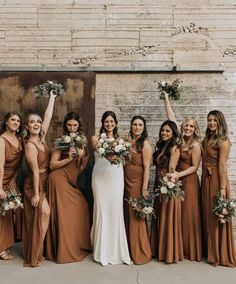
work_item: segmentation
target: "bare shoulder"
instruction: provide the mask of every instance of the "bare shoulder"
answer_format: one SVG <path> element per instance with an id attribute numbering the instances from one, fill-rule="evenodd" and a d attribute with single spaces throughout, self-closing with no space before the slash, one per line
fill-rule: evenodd
<path id="1" fill-rule="evenodd" d="M 229 139 L 225 139 L 227 140 L 221 142 L 219 148 L 223 150 L 229 150 L 231 146 L 231 141 Z"/>
<path id="2" fill-rule="evenodd" d="M 192 145 L 193 149 L 197 150 L 202 148 L 201 147 L 201 146 L 200 142 L 196 141 L 194 141 L 194 143 Z"/>
<path id="3" fill-rule="evenodd" d="M 173 153 L 180 152 L 180 148 L 179 147 L 175 145 L 175 147 L 174 145 L 171 149 L 171 153 Z"/>
<path id="4" fill-rule="evenodd" d="M 146 150 L 151 150 L 152 152 L 152 147 L 150 142 L 147 140 L 144 141 L 143 149 Z"/>
<path id="5" fill-rule="evenodd" d="M 29 141 L 25 144 L 25 149 L 29 151 L 36 150 L 37 152 L 37 148 L 34 143 L 33 143 Z"/>

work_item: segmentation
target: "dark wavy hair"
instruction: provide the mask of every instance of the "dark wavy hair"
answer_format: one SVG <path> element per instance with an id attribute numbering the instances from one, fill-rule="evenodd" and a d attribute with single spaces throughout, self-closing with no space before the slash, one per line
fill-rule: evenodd
<path id="1" fill-rule="evenodd" d="M 159 138 L 156 144 L 155 151 L 153 155 L 153 163 L 156 165 L 157 160 L 156 162 L 157 157 L 161 154 L 160 158 L 160 162 L 163 166 L 168 164 L 170 157 L 171 153 L 171 149 L 175 146 L 178 146 L 179 148 L 179 141 L 178 143 L 179 136 L 179 132 L 176 123 L 170 120 L 167 120 L 162 123 L 159 133 Z M 164 126 L 166 126 L 166 125 L 170 127 L 172 131 L 172 137 L 167 141 L 163 141 L 161 137 L 161 132 Z"/>
<path id="2" fill-rule="evenodd" d="M 107 111 L 103 113 L 101 120 L 102 125 L 99 132 L 100 136 L 102 133 L 106 133 L 106 131 L 104 127 L 104 123 L 107 117 L 111 116 L 114 120 L 116 124 L 115 128 L 113 130 L 113 134 L 114 138 L 118 138 L 119 137 L 118 133 L 118 129 L 117 127 L 118 121 L 114 112 L 112 111 Z"/>
<path id="3" fill-rule="evenodd" d="M 69 133 L 67 127 L 67 125 L 66 125 L 69 120 L 75 120 L 79 123 L 78 132 L 81 133 L 82 131 L 82 125 L 80 116 L 77 113 L 73 112 L 69 112 L 64 118 L 63 125 L 63 129 L 64 135 L 68 135 Z"/>
<path id="4" fill-rule="evenodd" d="M 224 115 L 221 111 L 217 110 L 213 110 L 208 113 L 207 118 L 207 120 L 209 116 L 212 115 L 214 116 L 217 122 L 217 127 L 216 132 L 213 138 L 214 138 L 213 146 L 217 148 L 220 146 L 221 142 L 228 140 L 228 129 L 226 121 Z M 203 140 L 203 146 L 205 146 L 208 142 L 211 137 L 212 137 L 212 133 L 210 129 L 207 127 L 204 139 Z"/>
<path id="5" fill-rule="evenodd" d="M 4 133 L 7 129 L 7 122 L 11 117 L 15 115 L 19 117 L 20 121 L 19 131 L 16 132 L 17 137 L 18 136 L 21 136 L 23 128 L 22 130 L 22 119 L 19 113 L 15 112 L 8 112 L 4 117 L 3 121 L 1 125 L 0 131 L 0 135 Z"/>
<path id="6" fill-rule="evenodd" d="M 134 115 L 131 121 L 130 131 L 129 134 L 132 139 L 133 139 L 134 136 L 132 132 L 132 125 L 135 120 L 138 119 L 142 121 L 144 125 L 144 129 L 140 137 L 136 142 L 137 146 L 138 153 L 139 152 L 141 152 L 144 145 L 144 142 L 148 136 L 148 134 L 146 124 L 146 120 L 140 115 L 136 115 L 135 117 Z"/>

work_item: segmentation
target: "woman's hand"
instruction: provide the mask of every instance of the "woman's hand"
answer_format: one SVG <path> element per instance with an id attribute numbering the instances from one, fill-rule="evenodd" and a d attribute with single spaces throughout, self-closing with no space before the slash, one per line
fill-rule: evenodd
<path id="1" fill-rule="evenodd" d="M 52 97 L 56 98 L 57 96 L 56 92 L 55 94 L 53 90 L 51 90 L 50 93 L 50 97 Z"/>
<path id="2" fill-rule="evenodd" d="M 0 190 L 0 200 L 2 200 L 6 198 L 6 194 L 1 188 Z"/>
<path id="3" fill-rule="evenodd" d="M 106 159 L 110 161 L 110 162 L 115 161 L 117 160 L 118 156 L 114 154 L 110 154 L 106 156 Z"/>
<path id="4" fill-rule="evenodd" d="M 180 178 L 178 172 L 176 172 L 168 174 L 168 177 L 171 182 L 177 182 L 179 179 Z"/>
<path id="5" fill-rule="evenodd" d="M 69 148 L 68 157 L 71 161 L 72 160 L 78 157 L 78 154 L 75 148 L 73 147 L 71 147 Z"/>
<path id="6" fill-rule="evenodd" d="M 34 194 L 31 200 L 31 204 L 33 207 L 37 207 L 39 203 L 39 194 Z"/>
<path id="7" fill-rule="evenodd" d="M 142 196 L 146 199 L 148 199 L 149 195 L 149 191 L 146 189 L 142 189 Z"/>
<path id="8" fill-rule="evenodd" d="M 222 198 L 226 199 L 227 195 L 226 197 L 226 189 L 221 188 L 220 191 L 221 198 Z"/>

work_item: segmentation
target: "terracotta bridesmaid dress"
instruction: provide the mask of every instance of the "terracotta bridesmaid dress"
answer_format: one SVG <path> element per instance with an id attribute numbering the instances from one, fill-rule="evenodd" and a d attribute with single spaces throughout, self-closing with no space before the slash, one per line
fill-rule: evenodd
<path id="1" fill-rule="evenodd" d="M 128 243 L 131 257 L 135 264 L 144 264 L 149 262 L 152 258 L 150 243 L 148 233 L 147 222 L 143 219 L 135 217 L 134 213 L 127 201 L 124 201 L 124 214 L 126 229 Z M 130 162 L 127 162 L 124 168 L 125 188 L 124 194 L 126 199 L 137 197 L 142 194 L 143 174 L 144 170 L 142 156 L 141 152 L 132 151 L 132 158 Z"/>
<path id="2" fill-rule="evenodd" d="M 184 200 L 181 205 L 182 205 L 181 211 L 182 225 L 183 246 L 184 250 L 184 257 L 189 260 L 198 261 L 202 260 L 202 251 L 201 218 L 200 214 L 201 210 L 201 204 L 200 185 L 198 177 L 196 172 L 182 178 L 182 189 L 185 193 Z M 187 151 L 181 151 L 177 171 L 183 171 L 191 166 L 191 153 Z"/>
<path id="3" fill-rule="evenodd" d="M 203 151 L 202 172 L 202 184 L 203 206 L 205 237 L 207 244 L 208 258 L 208 262 L 214 266 L 220 265 L 232 267 L 236 267 L 236 257 L 233 233 L 232 223 L 220 224 L 215 213 L 212 212 L 216 202 L 216 195 L 220 187 L 220 183 L 218 170 L 219 156 L 219 151 L 216 147 L 215 149 L 210 143 L 204 147 Z M 228 181 L 226 189 L 227 193 L 227 198 L 230 198 L 229 185 Z"/>
<path id="4" fill-rule="evenodd" d="M 38 207 L 33 207 L 31 204 L 31 199 L 34 195 L 33 186 L 33 178 L 31 170 L 25 178 L 24 185 L 24 212 L 23 217 L 22 238 L 24 265 L 25 266 L 35 267 L 42 262 L 43 250 L 43 239 L 42 216 L 42 203 L 46 195 L 47 185 L 48 171 L 40 173 L 39 182 L 39 198 L 40 198 Z M 37 148 L 38 152 L 38 160 L 39 170 L 47 168 L 48 170 L 49 162 L 49 150 L 46 144 L 44 144 L 44 151 L 38 148 L 36 144 L 31 141 Z"/>
<path id="5" fill-rule="evenodd" d="M 19 145 L 20 146 L 16 147 L 12 144 L 4 137 L 0 137 L 0 139 L 3 139 L 5 143 L 5 163 L 4 167 L 3 188 L 4 191 L 15 191 L 17 187 L 16 186 L 16 174 L 17 170 L 20 165 L 23 155 L 23 150 L 22 143 L 19 139 Z M 0 253 L 11 247 L 15 243 L 14 236 L 14 232 L 13 211 L 9 210 L 5 216 L 0 216 Z"/>
<path id="6" fill-rule="evenodd" d="M 50 174 L 48 180 L 48 200 L 51 210 L 49 229 L 46 235 L 46 258 L 49 260 L 53 260 L 59 263 L 77 262 L 82 260 L 89 254 L 91 249 L 90 238 L 90 229 L 89 210 L 87 202 L 77 185 L 77 178 L 79 174 L 80 160 L 76 159 L 70 162 L 64 167 L 54 170 Z"/>
<path id="7" fill-rule="evenodd" d="M 167 203 L 165 197 L 162 196 L 162 201 L 159 196 L 155 198 L 154 206 L 157 219 L 152 218 L 151 235 L 151 245 L 153 257 L 156 257 L 158 261 L 163 261 L 167 263 L 177 263 L 178 261 L 182 261 L 184 257 L 183 250 L 182 230 L 181 223 L 181 201 L 178 197 L 177 199 L 171 198 Z M 168 171 L 168 162 L 166 165 L 162 165 L 157 156 L 156 170 L 156 174 L 155 187 L 156 189 L 159 183 L 159 179 L 163 177 Z"/>

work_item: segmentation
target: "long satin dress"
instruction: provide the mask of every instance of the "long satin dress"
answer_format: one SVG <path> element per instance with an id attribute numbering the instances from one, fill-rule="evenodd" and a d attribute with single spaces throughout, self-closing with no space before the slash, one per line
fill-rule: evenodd
<path id="1" fill-rule="evenodd" d="M 201 204 L 200 185 L 197 173 L 196 172 L 182 178 L 182 189 L 185 193 L 184 200 L 182 203 L 181 214 L 182 220 L 182 234 L 183 238 L 184 258 L 195 261 L 200 261 L 202 258 L 202 253 L 201 220 Z M 180 157 L 177 170 L 179 171 L 183 171 L 187 169 L 191 166 L 191 153 L 187 150 L 183 151 L 183 149 L 180 154 Z"/>
<path id="2" fill-rule="evenodd" d="M 3 189 L 5 192 L 10 191 L 17 191 L 16 182 L 16 174 L 17 170 L 20 165 L 23 154 L 23 150 L 22 143 L 19 139 L 19 145 L 20 146 L 16 147 L 8 141 L 5 137 L 1 136 L 0 138 L 4 140 L 5 146 L 5 163 L 4 168 L 3 185 Z M 14 228 L 13 213 L 10 209 L 5 216 L 0 216 L 0 253 L 11 247 L 15 243 L 14 236 Z"/>
<path id="3" fill-rule="evenodd" d="M 220 224 L 216 215 L 211 211 L 215 207 L 216 201 L 216 194 L 218 193 L 220 186 L 220 182 L 218 169 L 219 157 L 219 150 L 208 143 L 203 149 L 202 172 L 202 179 L 201 186 L 203 198 L 204 231 L 207 244 L 208 262 L 214 266 L 220 265 L 232 267 L 236 267 L 236 257 L 233 233 L 232 223 Z M 229 182 L 227 182 L 226 192 L 228 198 L 230 197 Z"/>
<path id="4" fill-rule="evenodd" d="M 151 232 L 151 246 L 153 257 L 157 257 L 157 260 L 162 261 L 168 263 L 177 263 L 178 261 L 182 261 L 184 257 L 183 250 L 182 230 L 181 223 L 181 202 L 180 198 L 171 198 L 167 203 L 165 198 L 162 194 L 161 201 L 159 196 L 156 197 L 154 204 L 155 213 L 157 217 L 152 219 Z M 168 162 L 164 165 L 161 164 L 159 159 L 157 156 L 156 167 L 156 171 L 155 188 L 157 188 L 159 184 L 159 179 L 163 177 L 168 171 Z"/>
<path id="5" fill-rule="evenodd" d="M 131 264 L 131 261 L 129 253 L 126 234 L 125 230 L 123 208 L 124 182 L 123 168 L 122 165 L 113 165 L 105 158 L 96 157 L 95 164 L 92 175 L 92 185 L 94 200 L 93 225 L 91 231 L 91 240 L 93 247 L 93 256 L 95 261 L 99 262 L 104 266 L 110 264 L 120 264 L 122 263 Z"/>
<path id="6" fill-rule="evenodd" d="M 130 205 L 124 200 L 124 213 L 126 229 L 128 243 L 131 257 L 135 264 L 144 264 L 149 262 L 152 258 L 150 243 L 148 233 L 147 223 L 146 220 L 136 217 Z M 142 194 L 142 189 L 144 168 L 143 165 L 142 152 L 137 152 L 133 150 L 131 154 L 132 158 L 130 162 L 127 162 L 124 168 L 125 190 L 124 194 L 126 199 L 138 197 Z"/>
<path id="7" fill-rule="evenodd" d="M 34 194 L 33 183 L 33 176 L 31 170 L 25 178 L 24 185 L 24 210 L 23 219 L 22 238 L 23 252 L 24 262 L 24 266 L 36 267 L 40 263 L 42 262 L 43 250 L 43 239 L 42 216 L 42 205 L 43 201 L 46 196 L 47 182 L 48 175 L 48 171 L 40 173 L 39 180 L 39 203 L 37 207 L 33 207 L 31 204 L 31 200 Z M 44 146 L 44 151 L 37 147 L 37 145 L 32 142 L 35 145 L 38 151 L 38 163 L 39 169 L 48 169 L 49 163 L 49 150 L 46 144 Z"/>
<path id="8" fill-rule="evenodd" d="M 80 173 L 79 170 L 81 161 L 77 159 L 70 161 L 65 167 L 54 170 L 50 173 L 48 180 L 48 201 L 51 209 L 50 222 L 47 234 L 46 235 L 46 259 L 55 261 L 58 263 L 65 263 L 81 261 L 88 255 L 91 249 L 90 240 L 90 231 L 89 210 L 87 202 L 77 185 L 77 178 Z"/>

